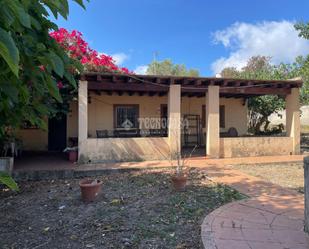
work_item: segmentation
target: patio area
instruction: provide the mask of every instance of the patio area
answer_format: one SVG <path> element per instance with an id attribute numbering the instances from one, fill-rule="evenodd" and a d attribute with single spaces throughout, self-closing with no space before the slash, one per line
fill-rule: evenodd
<path id="1" fill-rule="evenodd" d="M 72 178 L 75 174 L 79 176 L 85 176 L 97 174 L 102 174 L 112 170 L 135 170 L 161 168 L 167 168 L 171 167 L 171 163 L 165 160 L 147 161 L 139 161 L 111 163 L 100 163 L 79 165 L 79 164 L 69 162 L 66 154 L 62 153 L 47 152 L 39 153 L 23 153 L 23 155 L 15 160 L 14 171 L 14 175 L 16 178 L 21 180 L 26 179 L 50 179 L 54 177 L 65 178 Z M 203 148 L 198 148 L 194 153 L 192 157 L 188 160 L 189 166 L 201 168 L 213 165 L 230 165 L 253 164 L 289 163 L 294 163 L 292 162 L 300 163 L 303 161 L 304 155 L 279 156 L 267 156 L 236 158 L 231 158 L 213 159 L 205 156 Z M 191 149 L 184 149 L 182 153 L 188 155 L 191 151 Z M 31 177 L 32 174 L 34 178 Z"/>

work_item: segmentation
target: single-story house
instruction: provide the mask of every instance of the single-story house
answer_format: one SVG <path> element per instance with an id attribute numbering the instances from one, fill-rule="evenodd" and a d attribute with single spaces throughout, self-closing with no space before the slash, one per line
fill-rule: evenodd
<path id="1" fill-rule="evenodd" d="M 267 155 L 287 155 L 300 153 L 300 128 L 299 89 L 302 85 L 302 80 L 251 80 L 220 78 L 190 77 L 89 73 L 85 73 L 79 82 L 78 99 L 71 103 L 71 112 L 61 120 L 49 120 L 49 131 L 45 132 L 37 129 L 25 129 L 20 131 L 25 150 L 61 150 L 70 142 L 78 142 L 79 162 L 102 162 L 165 159 L 170 153 L 178 152 L 183 147 L 198 145 L 205 149 L 205 154 L 210 157 L 215 158 Z M 276 94 L 284 96 L 286 101 L 286 136 L 247 136 L 248 121 L 247 108 L 247 98 L 259 95 Z"/>

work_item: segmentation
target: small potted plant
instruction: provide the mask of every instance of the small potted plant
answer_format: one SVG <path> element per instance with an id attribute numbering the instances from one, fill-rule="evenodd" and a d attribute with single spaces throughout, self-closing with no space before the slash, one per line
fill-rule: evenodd
<path id="1" fill-rule="evenodd" d="M 175 174 L 171 177 L 172 184 L 174 189 L 177 191 L 184 191 L 187 184 L 187 176 L 186 171 L 187 165 L 186 167 L 187 161 L 190 157 L 191 158 L 192 155 L 195 150 L 196 150 L 197 146 L 196 144 L 195 146 L 187 157 L 186 155 L 183 156 L 181 155 L 181 151 L 178 151 L 174 153 L 171 155 L 171 159 L 170 161 L 172 166 L 174 166 L 176 163 L 176 170 Z"/>
<path id="2" fill-rule="evenodd" d="M 10 129 L 8 127 L 2 137 L 0 137 L 0 171 L 10 174 L 12 173 L 14 164 L 15 146 L 16 145 L 15 140 L 15 134 L 13 129 Z"/>
<path id="3" fill-rule="evenodd" d="M 65 151 L 63 152 L 68 153 L 68 157 L 69 161 L 73 163 L 77 162 L 78 158 L 78 147 L 76 146 L 72 147 L 68 147 L 63 150 Z"/>
<path id="4" fill-rule="evenodd" d="M 86 203 L 93 202 L 99 194 L 101 191 L 102 181 L 101 181 L 97 179 L 82 179 L 79 183 L 80 188 L 81 190 L 81 194 L 82 200 Z"/>
<path id="5" fill-rule="evenodd" d="M 93 179 L 89 178 L 85 178 L 79 181 L 79 184 L 81 192 L 81 197 L 83 201 L 83 202 L 88 203 L 95 201 L 96 197 L 97 198 L 101 191 L 102 187 L 102 181 L 96 178 L 96 177 Z M 97 175 L 96 173 L 97 171 L 96 164 L 94 170 L 95 171 L 95 175 Z"/>

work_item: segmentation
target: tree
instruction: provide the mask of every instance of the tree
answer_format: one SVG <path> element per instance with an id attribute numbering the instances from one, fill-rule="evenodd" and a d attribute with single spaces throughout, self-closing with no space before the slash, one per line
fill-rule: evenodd
<path id="1" fill-rule="evenodd" d="M 70 32 L 64 28 L 60 28 L 60 29 L 50 32 L 50 36 L 55 40 L 71 59 L 81 64 L 83 71 L 101 72 L 105 72 L 122 73 L 127 74 L 132 73 L 126 68 L 122 67 L 118 67 L 115 63 L 112 57 L 102 53 L 98 53 L 98 52 L 90 48 L 88 44 L 84 39 L 81 32 L 74 30 Z M 57 85 L 60 90 L 61 95 L 63 100 L 61 104 L 58 104 L 56 110 L 58 115 L 66 114 L 69 109 L 69 104 L 71 103 L 72 99 L 76 97 L 77 93 L 77 88 L 65 81 L 59 81 Z M 73 75 L 76 80 L 79 78 L 80 71 L 76 68 L 72 67 Z"/>
<path id="2" fill-rule="evenodd" d="M 307 57 L 298 57 L 296 61 L 299 67 L 299 72 L 304 82 L 301 93 L 301 100 L 303 104 L 309 104 L 309 55 L 305 56 Z M 294 25 L 294 26 L 297 31 L 299 31 L 299 37 L 309 40 L 309 23 L 306 23 L 300 22 Z"/>
<path id="3" fill-rule="evenodd" d="M 82 70 L 78 62 L 68 57 L 66 53 L 49 34 L 49 30 L 56 30 L 57 26 L 49 20 L 49 13 L 52 13 L 56 18 L 60 15 L 66 18 L 69 12 L 68 0 L 55 0 L 51 1 L 43 0 L 24 0 L 20 1 L 12 0 L 2 0 L 0 8 L 0 122 L 0 144 L 4 143 L 9 137 L 14 129 L 21 127 L 24 122 L 28 122 L 39 127 L 46 127 L 44 117 L 55 114 L 58 106 L 62 103 L 62 98 L 58 87 L 63 86 L 60 80 L 65 81 L 76 89 L 76 82 L 73 76 L 76 70 Z M 13 181 L 9 176 L 1 174 L 0 178 L 0 182 L 12 188 L 16 188 Z M 83 0 L 75 0 L 80 5 L 84 8 Z"/>
<path id="4" fill-rule="evenodd" d="M 126 74 L 130 73 L 128 69 L 124 67 L 118 67 L 112 57 L 102 53 L 98 53 L 98 52 L 90 48 L 88 44 L 84 39 L 81 32 L 74 30 L 70 32 L 63 28 L 59 28 L 61 29 L 54 31 L 50 33 L 50 36 L 55 39 L 58 44 L 64 49 L 70 58 L 77 60 L 83 65 L 84 70 L 89 71 L 103 72 L 126 73 Z"/>
<path id="5" fill-rule="evenodd" d="M 267 132 L 269 126 L 269 122 L 268 117 L 273 113 L 277 113 L 285 108 L 285 102 L 283 98 L 279 96 L 275 95 L 264 95 L 266 96 L 253 97 L 249 98 L 248 102 L 249 130 L 256 134 L 263 132 Z M 241 69 L 243 70 L 238 70 L 235 68 L 227 68 L 222 71 L 222 75 L 234 78 L 251 79 L 261 79 L 265 80 L 276 79 L 284 79 L 288 78 L 290 74 L 288 70 L 286 72 L 287 66 L 283 65 L 283 64 L 277 67 L 270 65 L 270 57 L 260 56 L 254 56 L 249 59 L 246 66 Z"/>
<path id="6" fill-rule="evenodd" d="M 76 60 L 70 58 L 66 53 L 48 33 L 52 30 L 57 30 L 57 26 L 49 20 L 49 13 L 52 13 L 56 19 L 60 15 L 67 19 L 69 9 L 67 0 L 42 1 L 36 0 L 26 0 L 20 1 L 2 0 L 0 10 L 0 117 L 0 141 L 4 139 L 8 136 L 8 131 L 21 127 L 25 121 L 40 128 L 46 128 L 45 117 L 54 115 L 63 101 L 61 94 L 59 90 L 64 82 L 76 89 L 76 81 L 73 75 L 77 72 L 83 69 Z M 80 5 L 84 8 L 83 0 L 75 0 Z"/>
<path id="7" fill-rule="evenodd" d="M 235 67 L 226 67 L 228 68 L 224 68 L 221 72 L 220 75 L 222 76 L 220 77 L 227 78 L 238 78 L 239 72 Z"/>
<path id="8" fill-rule="evenodd" d="M 180 76 L 190 76 L 195 77 L 199 76 L 199 71 L 195 69 L 187 69 L 185 65 L 181 64 L 173 64 L 173 63 L 170 59 L 166 59 L 162 61 L 154 61 L 149 64 L 147 69 L 146 74 L 151 75 L 161 75 Z"/>
<path id="9" fill-rule="evenodd" d="M 309 39 L 309 23 L 299 22 L 300 23 L 296 23 L 294 26 L 297 31 L 299 31 L 299 36 L 305 39 Z"/>

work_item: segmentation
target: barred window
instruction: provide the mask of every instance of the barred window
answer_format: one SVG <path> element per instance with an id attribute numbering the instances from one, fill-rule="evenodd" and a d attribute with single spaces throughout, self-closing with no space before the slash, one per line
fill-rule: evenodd
<path id="1" fill-rule="evenodd" d="M 123 128 L 125 129 L 138 128 L 139 107 L 138 105 L 137 105 L 114 105 L 114 128 Z"/>

